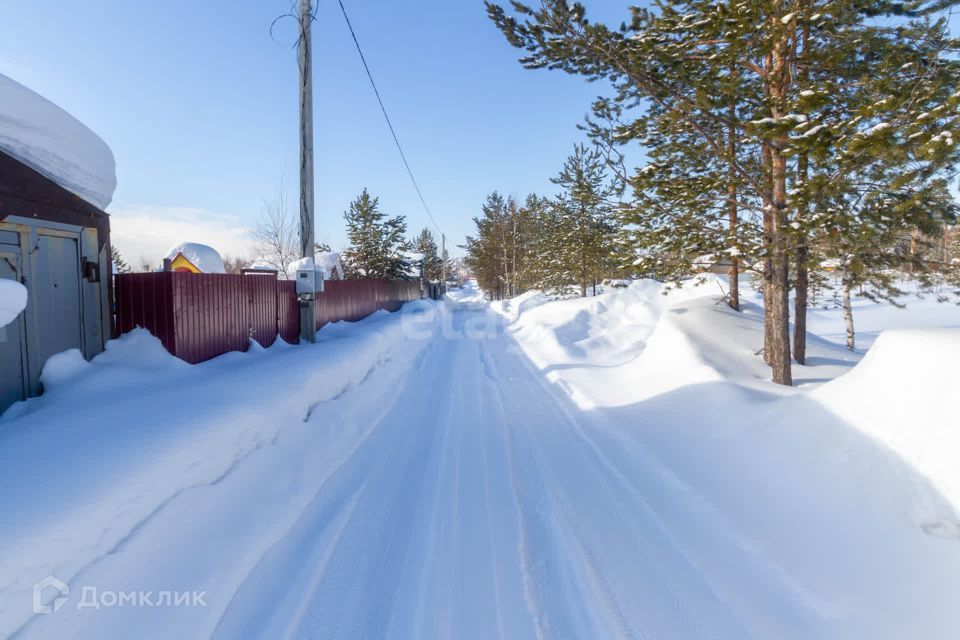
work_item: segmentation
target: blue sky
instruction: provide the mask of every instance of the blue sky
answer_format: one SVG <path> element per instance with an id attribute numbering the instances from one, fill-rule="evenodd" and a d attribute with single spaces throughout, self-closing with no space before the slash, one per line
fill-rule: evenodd
<path id="1" fill-rule="evenodd" d="M 298 175 L 296 57 L 291 47 L 296 23 L 283 19 L 274 31 L 280 46 L 268 35 L 271 21 L 290 10 L 290 0 L 164 0 L 6 1 L 0 23 L 0 71 L 44 95 L 79 118 L 109 143 L 117 159 L 119 185 L 111 208 L 116 242 L 134 262 L 143 256 L 156 263 L 165 247 L 179 240 L 210 242 L 229 255 L 242 253 L 264 198 L 274 198 L 281 178 L 295 199 Z M 495 189 L 521 197 L 530 191 L 553 192 L 549 179 L 582 135 L 576 128 L 601 87 L 558 72 L 527 72 L 517 62 L 518 54 L 487 19 L 481 0 L 408 0 L 401 2 L 344 0 L 390 113 L 433 214 L 453 245 L 461 243 L 486 194 Z M 384 211 L 407 216 L 411 233 L 429 224 L 392 142 L 335 0 L 321 0 L 315 39 L 315 69 L 317 236 L 340 248 L 344 242 L 343 211 L 364 186 L 380 197 Z M 626 13 L 627 0 L 596 0 L 586 2 L 595 17 L 619 21 Z"/>

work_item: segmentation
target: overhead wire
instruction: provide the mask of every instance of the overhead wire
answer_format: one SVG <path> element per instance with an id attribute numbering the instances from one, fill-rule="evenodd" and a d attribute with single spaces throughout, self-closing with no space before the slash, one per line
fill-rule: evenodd
<path id="1" fill-rule="evenodd" d="M 342 0 L 337 0 L 366 73 L 398 151 L 411 181 L 415 189 L 421 203 L 431 222 L 439 234 L 443 234 L 424 198 L 423 193 L 415 177 L 384 103 L 352 24 Z"/>

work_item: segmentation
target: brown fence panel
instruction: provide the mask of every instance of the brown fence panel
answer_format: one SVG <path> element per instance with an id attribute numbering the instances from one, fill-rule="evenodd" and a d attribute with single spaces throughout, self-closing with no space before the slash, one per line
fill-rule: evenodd
<path id="1" fill-rule="evenodd" d="M 252 326 L 248 318 L 250 307 L 243 276 L 219 274 L 203 274 L 171 273 L 173 285 L 173 307 L 175 334 L 175 355 L 190 363 L 202 362 L 231 351 L 246 351 L 252 331 Z"/>
<path id="2" fill-rule="evenodd" d="M 170 353 L 190 363 L 199 363 L 232 351 L 247 351 L 251 337 L 265 347 L 272 346 L 278 335 L 291 345 L 299 342 L 300 309 L 293 281 L 277 281 L 275 274 L 201 274 L 164 272 L 117 275 L 115 279 L 116 326 L 118 333 L 126 333 L 139 326 L 147 329 L 159 339 Z M 420 298 L 418 282 L 375 280 L 326 281 L 325 290 L 317 299 L 317 329 L 330 322 L 360 320 L 381 309 L 396 311 L 407 301 Z"/>
<path id="3" fill-rule="evenodd" d="M 251 333 L 251 337 L 264 347 L 269 347 L 275 342 L 278 334 L 279 320 L 279 295 L 278 282 L 274 273 L 265 273 L 247 272 L 242 275 L 246 308 L 247 322 Z"/>
<path id="4" fill-rule="evenodd" d="M 298 344 L 300 339 L 300 308 L 296 293 L 296 283 L 292 281 L 281 281 L 277 282 L 278 290 L 279 336 L 289 344 Z"/>
<path id="5" fill-rule="evenodd" d="M 120 274 L 115 279 L 115 302 L 117 310 L 116 329 L 118 334 L 127 333 L 137 327 L 144 327 L 151 331 L 171 353 L 175 353 L 174 325 L 171 280 L 166 273 Z"/>
<path id="6" fill-rule="evenodd" d="M 345 321 L 356 322 L 380 310 L 396 311 L 407 301 L 420 299 L 419 282 L 376 280 L 325 281 L 325 292 L 318 295 L 316 325 L 318 330 L 329 322 Z"/>

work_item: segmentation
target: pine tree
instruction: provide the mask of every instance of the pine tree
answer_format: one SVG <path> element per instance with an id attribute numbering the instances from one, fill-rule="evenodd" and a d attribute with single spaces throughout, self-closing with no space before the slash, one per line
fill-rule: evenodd
<path id="1" fill-rule="evenodd" d="M 439 282 L 442 276 L 443 262 L 439 254 L 439 249 L 432 233 L 428 228 L 424 228 L 416 238 L 410 243 L 413 251 L 423 256 L 422 259 L 422 270 L 424 278 L 428 281 L 433 282 Z"/>
<path id="2" fill-rule="evenodd" d="M 521 293 L 529 288 L 533 279 L 531 264 L 531 243 L 536 234 L 532 227 L 536 212 L 542 205 L 542 201 L 535 196 L 529 196 L 522 207 L 511 197 L 505 198 L 497 191 L 488 196 L 482 208 L 482 216 L 473 218 L 477 231 L 475 236 L 468 236 L 465 245 L 467 252 L 465 263 L 473 272 L 480 286 L 487 294 L 496 299 L 512 297 Z"/>
<path id="3" fill-rule="evenodd" d="M 607 80 L 615 93 L 594 116 L 613 120 L 609 140 L 619 144 L 641 141 L 654 161 L 630 179 L 640 234 L 655 233 L 655 238 L 637 238 L 641 260 L 660 260 L 664 271 L 681 272 L 696 262 L 690 256 L 719 249 L 736 258 L 748 251 L 759 258 L 765 302 L 764 354 L 777 383 L 792 384 L 789 315 L 790 266 L 824 219 L 804 204 L 828 200 L 843 188 L 843 174 L 829 171 L 847 154 L 860 162 L 855 169 L 869 175 L 869 166 L 892 163 L 879 190 L 902 191 L 902 184 L 933 179 L 948 170 L 956 160 L 958 66 L 955 42 L 946 37 L 944 21 L 867 18 L 896 13 L 924 13 L 921 3 L 765 0 L 759 2 L 719 4 L 705 0 L 662 0 L 655 11 L 637 8 L 619 30 L 586 20 L 584 6 L 562 0 L 544 0 L 537 9 L 513 1 L 516 18 L 490 2 L 487 12 L 513 45 L 528 51 L 520 61 L 529 68 L 559 69 L 593 80 Z M 894 208 L 895 225 L 914 224 L 904 209 Z M 724 226 L 719 210 L 735 202 L 737 211 Z"/>
<path id="4" fill-rule="evenodd" d="M 379 199 L 371 196 L 365 188 L 360 196 L 353 202 L 345 213 L 349 246 L 342 258 L 347 277 L 352 279 L 369 278 L 401 279 L 406 277 L 406 263 L 402 252 L 408 247 L 405 240 L 406 224 L 403 215 L 389 218 L 379 210 Z"/>
<path id="5" fill-rule="evenodd" d="M 574 282 L 579 285 L 581 297 L 585 297 L 589 286 L 593 285 L 595 291 L 597 281 L 609 272 L 614 230 L 610 199 L 616 190 L 608 181 L 605 161 L 599 151 L 581 144 L 575 146 L 574 152 L 565 162 L 561 173 L 551 181 L 563 189 L 554 205 L 555 221 L 543 231 L 554 236 L 556 255 L 564 264 L 557 272 L 569 274 Z"/>
<path id="6" fill-rule="evenodd" d="M 114 273 L 132 273 L 132 268 L 123 257 L 121 252 L 116 246 L 111 244 L 110 250 L 111 252 L 111 259 Z"/>

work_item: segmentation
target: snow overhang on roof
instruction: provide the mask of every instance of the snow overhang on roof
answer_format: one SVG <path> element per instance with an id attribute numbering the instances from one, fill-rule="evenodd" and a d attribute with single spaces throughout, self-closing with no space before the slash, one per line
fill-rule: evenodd
<path id="1" fill-rule="evenodd" d="M 202 273 L 225 273 L 225 266 L 222 258 L 218 252 L 210 246 L 198 243 L 186 242 L 174 245 L 164 256 L 164 260 L 174 260 L 177 256 L 181 255 Z"/>
<path id="2" fill-rule="evenodd" d="M 87 127 L 57 105 L 6 76 L 0 74 L 0 150 L 33 169 L 100 209 L 105 209 L 111 202 L 116 186 L 115 158 L 108 145 Z"/>

